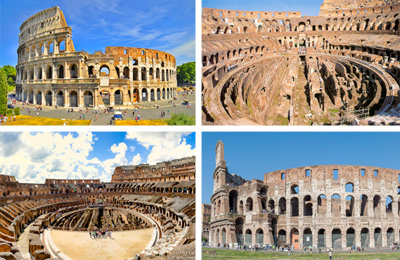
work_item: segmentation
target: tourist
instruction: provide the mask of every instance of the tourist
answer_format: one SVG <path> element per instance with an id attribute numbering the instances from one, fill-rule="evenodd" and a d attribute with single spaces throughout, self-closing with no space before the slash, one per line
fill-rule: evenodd
<path id="1" fill-rule="evenodd" d="M 333 251 L 329 250 L 329 259 L 332 259 L 332 252 Z"/>

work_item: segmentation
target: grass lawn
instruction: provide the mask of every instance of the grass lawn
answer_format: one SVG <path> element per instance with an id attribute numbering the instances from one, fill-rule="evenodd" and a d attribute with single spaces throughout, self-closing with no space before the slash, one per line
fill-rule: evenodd
<path id="1" fill-rule="evenodd" d="M 29 116 L 23 115 L 20 115 L 16 116 L 16 121 L 7 122 L 6 125 L 63 125 L 66 121 L 68 125 L 90 125 L 91 121 L 92 120 L 64 120 L 52 118 L 36 117 Z"/>
<path id="2" fill-rule="evenodd" d="M 249 259 L 257 259 L 285 260 L 298 259 L 305 260 L 309 259 L 318 260 L 329 259 L 328 253 L 314 254 L 305 254 L 299 253 L 290 255 L 290 256 L 286 253 L 275 253 L 240 251 L 230 250 L 212 249 L 204 248 L 202 254 L 203 259 L 217 260 L 218 259 L 238 259 L 242 260 Z M 396 260 L 400 259 L 400 252 L 392 253 L 337 253 L 333 252 L 332 258 L 336 260 L 355 260 L 359 259 L 366 260 Z"/>
<path id="3" fill-rule="evenodd" d="M 119 120 L 115 121 L 115 125 L 168 125 L 167 120 L 168 119 L 156 119 L 152 120 L 139 120 L 137 123 L 136 120 Z"/>

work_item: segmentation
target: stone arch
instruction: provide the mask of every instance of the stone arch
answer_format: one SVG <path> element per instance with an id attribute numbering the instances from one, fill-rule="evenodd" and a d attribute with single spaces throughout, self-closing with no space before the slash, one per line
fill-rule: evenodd
<path id="1" fill-rule="evenodd" d="M 264 233 L 262 229 L 260 228 L 259 227 L 256 231 L 255 244 L 257 244 L 261 247 L 263 246 L 264 242 Z"/>
<path id="2" fill-rule="evenodd" d="M 342 237 L 341 230 L 337 228 L 336 228 L 332 230 L 332 248 L 337 249 L 341 249 L 342 247 Z"/>
<path id="3" fill-rule="evenodd" d="M 79 103 L 78 105 L 78 93 L 74 90 L 73 90 L 69 92 L 70 107 L 78 107 Z"/>
<path id="4" fill-rule="evenodd" d="M 352 228 L 348 228 L 346 232 L 346 247 L 350 247 L 350 248 L 354 246 L 355 246 L 356 239 L 355 238 L 355 230 Z"/>
<path id="5" fill-rule="evenodd" d="M 381 228 L 378 227 L 374 229 L 374 234 L 375 248 L 380 247 L 382 247 L 382 232 Z"/>
<path id="6" fill-rule="evenodd" d="M 312 230 L 309 228 L 305 228 L 303 232 L 303 247 L 310 248 L 308 247 L 312 247 L 313 243 L 313 241 Z"/>
<path id="7" fill-rule="evenodd" d="M 281 215 L 287 214 L 286 213 L 286 199 L 285 197 L 281 197 L 278 204 L 279 204 L 279 212 L 277 212 Z"/>
<path id="8" fill-rule="evenodd" d="M 292 197 L 290 203 L 291 201 L 291 216 L 294 217 L 298 217 L 299 215 L 299 199 L 296 197 Z"/>
<path id="9" fill-rule="evenodd" d="M 310 195 L 306 195 L 303 200 L 303 216 L 312 216 L 313 214 L 313 205 L 312 200 Z"/>
<path id="10" fill-rule="evenodd" d="M 229 212 L 232 213 L 237 213 L 237 206 L 238 194 L 237 190 L 231 190 L 229 193 Z"/>
<path id="11" fill-rule="evenodd" d="M 64 78 L 64 66 L 62 65 L 60 65 L 58 69 L 58 78 Z"/>
<path id="12" fill-rule="evenodd" d="M 246 212 L 250 212 L 253 211 L 253 200 L 250 196 L 248 199 L 247 197 L 246 204 Z"/>
<path id="13" fill-rule="evenodd" d="M 141 79 L 142 81 L 146 81 L 147 79 L 147 69 L 144 67 L 142 67 L 141 70 Z"/>
<path id="14" fill-rule="evenodd" d="M 110 76 L 110 70 L 108 66 L 106 65 L 101 65 L 100 70 L 100 76 Z"/>
<path id="15" fill-rule="evenodd" d="M 56 99 L 56 105 L 62 107 L 64 107 L 64 92 L 60 90 L 57 92 Z"/>
<path id="16" fill-rule="evenodd" d="M 84 97 L 84 106 L 87 107 L 93 107 L 94 102 L 93 101 L 93 95 L 92 91 L 86 90 L 88 91 L 85 91 L 83 95 Z"/>
<path id="17" fill-rule="evenodd" d="M 130 79 L 130 74 L 129 67 L 124 67 L 123 72 L 123 78 Z"/>
<path id="18" fill-rule="evenodd" d="M 41 105 L 42 105 L 42 93 L 39 89 L 36 93 L 36 104 Z"/>
<path id="19" fill-rule="evenodd" d="M 235 230 L 236 240 L 239 245 L 243 245 L 244 244 L 243 231 L 243 226 L 244 222 L 243 218 L 239 217 L 235 220 Z"/>
<path id="20" fill-rule="evenodd" d="M 120 90 L 116 90 L 114 93 L 114 101 L 115 105 L 123 105 L 123 92 Z"/>
<path id="21" fill-rule="evenodd" d="M 78 78 L 78 69 L 76 64 L 72 64 L 70 68 L 70 78 Z"/>
<path id="22" fill-rule="evenodd" d="M 339 194 L 333 194 L 331 198 L 331 212 L 333 213 L 335 212 L 339 214 L 340 216 L 341 212 L 341 198 Z"/>
<path id="23" fill-rule="evenodd" d="M 150 92 L 150 101 L 155 101 L 155 93 L 154 89 L 151 89 Z"/>

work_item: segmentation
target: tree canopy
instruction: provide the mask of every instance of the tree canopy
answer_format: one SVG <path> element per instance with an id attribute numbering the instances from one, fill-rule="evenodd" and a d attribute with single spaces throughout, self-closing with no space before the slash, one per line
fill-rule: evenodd
<path id="1" fill-rule="evenodd" d="M 195 62 L 187 62 L 189 63 L 185 63 L 177 67 L 177 80 L 178 84 L 189 83 L 195 83 Z"/>
<path id="2" fill-rule="evenodd" d="M 16 68 L 10 65 L 6 65 L 2 68 L 6 75 L 6 82 L 8 91 L 12 91 L 12 88 L 13 90 L 15 86 L 16 72 Z"/>
<path id="3" fill-rule="evenodd" d="M 5 72 L 1 67 L 0 69 L 0 115 L 6 115 L 7 105 L 7 97 L 8 89 L 7 80 L 7 76 Z"/>

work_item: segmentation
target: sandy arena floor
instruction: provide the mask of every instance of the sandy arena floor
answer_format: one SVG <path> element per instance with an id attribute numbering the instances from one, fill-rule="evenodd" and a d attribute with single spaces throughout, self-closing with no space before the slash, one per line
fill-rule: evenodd
<path id="1" fill-rule="evenodd" d="M 134 257 L 138 253 L 144 250 L 152 237 L 153 229 L 148 229 L 131 231 L 115 232 L 112 233 L 112 239 L 109 238 L 105 239 L 91 239 L 88 232 L 77 232 L 54 230 L 51 231 L 52 239 L 55 244 L 60 250 L 62 252 L 73 260 L 121 260 Z"/>

